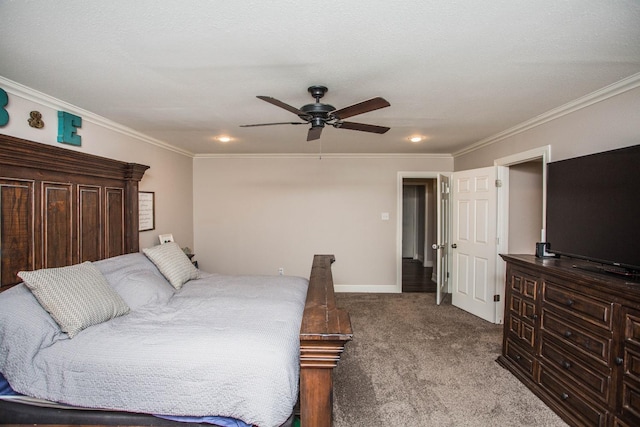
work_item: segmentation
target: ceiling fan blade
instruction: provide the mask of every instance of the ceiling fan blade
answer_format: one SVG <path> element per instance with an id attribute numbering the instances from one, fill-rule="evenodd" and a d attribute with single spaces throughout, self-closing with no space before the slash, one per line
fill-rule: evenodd
<path id="1" fill-rule="evenodd" d="M 337 128 L 353 130 L 382 134 L 386 133 L 391 128 L 381 126 L 366 124 L 351 122 L 338 122 L 333 126 Z"/>
<path id="2" fill-rule="evenodd" d="M 262 126 L 281 125 L 287 124 L 294 125 L 307 124 L 307 122 L 278 122 L 276 123 L 271 123 L 253 124 L 243 125 L 239 125 L 239 127 L 251 127 Z"/>
<path id="3" fill-rule="evenodd" d="M 316 126 L 315 127 L 311 127 L 308 132 L 307 141 L 310 141 L 319 139 L 321 135 L 323 128 L 324 127 Z"/>
<path id="4" fill-rule="evenodd" d="M 330 115 L 338 119 L 343 119 L 378 109 L 383 108 L 390 106 L 390 103 L 383 98 L 380 97 L 376 97 L 363 102 L 346 107 L 332 112 Z"/>
<path id="5" fill-rule="evenodd" d="M 267 102 L 273 105 L 277 106 L 293 113 L 300 116 L 308 116 L 308 114 L 298 109 L 279 100 L 272 97 L 266 96 L 258 96 L 256 97 Z"/>

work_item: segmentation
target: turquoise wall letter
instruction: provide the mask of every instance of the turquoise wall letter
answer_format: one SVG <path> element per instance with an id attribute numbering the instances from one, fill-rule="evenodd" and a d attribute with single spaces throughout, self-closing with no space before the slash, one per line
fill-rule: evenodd
<path id="1" fill-rule="evenodd" d="M 8 97 L 7 92 L 0 88 L 0 126 L 5 126 L 9 121 L 9 116 L 8 112 L 5 108 L 8 104 Z"/>
<path id="2" fill-rule="evenodd" d="M 57 141 L 63 143 L 79 146 L 81 145 L 81 136 L 77 135 L 77 128 L 82 127 L 82 118 L 66 112 L 58 111 L 58 132 Z"/>

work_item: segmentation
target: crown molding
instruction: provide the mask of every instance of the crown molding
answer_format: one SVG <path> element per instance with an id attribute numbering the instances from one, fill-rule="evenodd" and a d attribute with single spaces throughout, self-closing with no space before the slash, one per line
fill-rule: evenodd
<path id="1" fill-rule="evenodd" d="M 249 154 L 229 153 L 224 154 L 211 153 L 207 154 L 196 154 L 192 157 L 196 159 L 229 159 L 233 158 L 240 159 L 410 159 L 418 158 L 423 159 L 452 159 L 452 155 L 448 154 L 409 153 L 315 153 L 253 153 Z"/>
<path id="2" fill-rule="evenodd" d="M 417 158 L 432 159 L 453 158 L 467 154 L 559 118 L 631 90 L 640 87 L 640 73 L 637 73 L 615 83 L 549 111 L 504 131 L 481 140 L 459 151 L 449 154 L 407 153 L 279 153 L 272 154 L 266 153 L 241 154 L 237 153 L 219 154 L 215 153 L 205 154 L 195 154 L 189 151 L 151 137 L 96 114 L 8 79 L 0 76 L 0 84 L 11 94 L 55 110 L 63 110 L 80 116 L 85 120 L 113 131 L 138 140 L 173 152 L 193 158 L 253 158 L 257 159 L 278 158 L 319 158 L 384 159 L 396 159 Z"/>
<path id="3" fill-rule="evenodd" d="M 13 95 L 55 110 L 63 110 L 79 116 L 84 120 L 123 135 L 137 139 L 141 141 L 188 157 L 193 157 L 194 153 L 177 147 L 160 140 L 153 138 L 101 116 L 76 106 L 28 87 L 21 84 L 0 76 L 0 83 L 7 92 Z"/>
<path id="4" fill-rule="evenodd" d="M 636 73 L 626 78 L 568 103 L 542 114 L 499 133 L 481 140 L 463 149 L 453 153 L 453 157 L 461 156 L 531 129 L 597 103 L 640 87 L 640 73 Z"/>

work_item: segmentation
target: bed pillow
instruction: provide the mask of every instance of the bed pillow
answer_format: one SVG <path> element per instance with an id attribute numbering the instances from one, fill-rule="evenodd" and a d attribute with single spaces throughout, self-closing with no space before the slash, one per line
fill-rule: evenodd
<path id="1" fill-rule="evenodd" d="M 175 241 L 152 247 L 143 249 L 143 253 L 151 260 L 165 277 L 176 289 L 180 289 L 184 284 L 190 280 L 198 278 L 199 273 L 186 255 Z"/>
<path id="2" fill-rule="evenodd" d="M 116 291 L 111 288 L 102 274 L 92 263 L 87 261 L 81 264 L 65 267 L 44 269 L 32 271 L 22 271 L 17 274 L 33 294 L 41 305 L 53 318 L 64 332 L 72 338 L 85 328 L 125 314 L 129 312 L 129 308 Z"/>
<path id="3" fill-rule="evenodd" d="M 166 304 L 174 294 L 175 290 L 164 277 L 161 277 L 149 272 L 140 271 L 129 274 L 125 280 L 119 284 L 116 290 L 118 292 L 133 311 L 151 304 Z"/>
<path id="4" fill-rule="evenodd" d="M 155 265 L 142 253 L 138 252 L 114 257 L 94 262 L 93 264 L 104 276 L 109 284 L 123 299 L 132 312 L 150 304 L 165 304 L 174 295 L 175 289 L 165 278 Z"/>

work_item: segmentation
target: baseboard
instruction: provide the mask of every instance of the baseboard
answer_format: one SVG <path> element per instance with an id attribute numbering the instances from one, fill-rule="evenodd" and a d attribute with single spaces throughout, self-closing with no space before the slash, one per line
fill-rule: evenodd
<path id="1" fill-rule="evenodd" d="M 401 293 L 401 289 L 394 285 L 352 285 L 345 284 L 341 285 L 334 285 L 335 292 L 340 293 Z"/>

